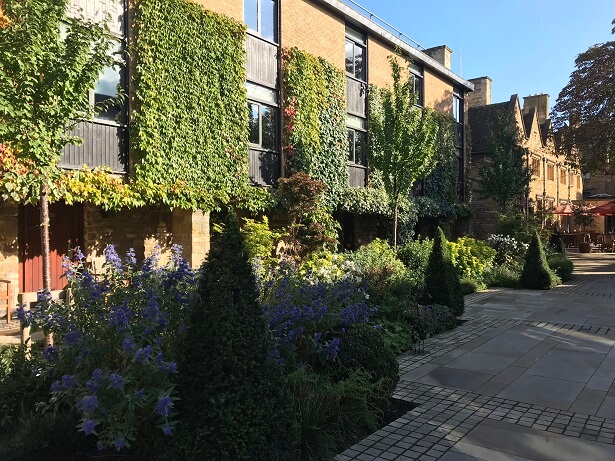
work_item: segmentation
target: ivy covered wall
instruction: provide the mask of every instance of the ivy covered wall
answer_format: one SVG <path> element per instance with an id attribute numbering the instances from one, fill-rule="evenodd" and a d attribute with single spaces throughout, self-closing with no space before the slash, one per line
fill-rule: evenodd
<path id="1" fill-rule="evenodd" d="M 134 177 L 146 199 L 149 192 L 158 194 L 161 188 L 167 192 L 162 201 L 168 205 L 189 208 L 211 208 L 215 201 L 226 202 L 248 184 L 248 147 L 247 142 L 248 122 L 247 101 L 245 89 L 245 26 L 225 16 L 207 11 L 201 6 L 187 0 L 140 0 L 136 3 L 135 26 L 136 33 L 133 108 L 131 116 L 131 151 L 135 160 Z"/>
<path id="2" fill-rule="evenodd" d="M 340 193 L 348 187 L 348 141 L 346 127 L 346 81 L 344 73 L 322 58 L 318 58 L 296 48 L 283 50 L 282 61 L 283 147 L 286 174 L 290 175 L 299 171 L 307 173 L 313 178 L 324 182 L 328 187 L 326 204 L 331 210 L 337 206 Z"/>

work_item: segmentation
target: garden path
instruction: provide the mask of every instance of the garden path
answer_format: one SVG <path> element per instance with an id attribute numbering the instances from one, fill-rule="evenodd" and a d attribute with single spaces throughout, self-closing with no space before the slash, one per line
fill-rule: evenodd
<path id="1" fill-rule="evenodd" d="M 466 297 L 466 322 L 455 330 L 426 340 L 424 354 L 408 354 L 400 358 L 401 378 L 394 397 L 418 403 L 418 407 L 339 455 L 336 461 L 407 460 L 436 461 L 520 461 L 615 460 L 615 254 L 571 254 L 575 267 L 574 278 L 569 282 L 549 291 L 494 289 Z"/>

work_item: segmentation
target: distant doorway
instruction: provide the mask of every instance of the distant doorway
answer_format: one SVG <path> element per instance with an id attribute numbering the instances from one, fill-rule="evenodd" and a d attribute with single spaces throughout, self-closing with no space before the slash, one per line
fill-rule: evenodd
<path id="1" fill-rule="evenodd" d="M 50 204 L 50 230 L 51 290 L 62 290 L 67 283 L 62 266 L 62 262 L 65 255 L 72 259 L 75 247 L 82 247 L 84 238 L 83 206 L 79 204 L 69 206 L 62 202 Z M 20 292 L 33 292 L 42 289 L 42 258 L 40 228 L 40 208 L 30 205 L 22 205 L 19 210 L 19 240 Z"/>

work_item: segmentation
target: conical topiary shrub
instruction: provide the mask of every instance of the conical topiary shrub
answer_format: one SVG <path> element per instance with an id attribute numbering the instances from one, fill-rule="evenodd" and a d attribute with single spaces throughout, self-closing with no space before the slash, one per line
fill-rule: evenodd
<path id="1" fill-rule="evenodd" d="M 557 284 L 557 279 L 555 275 L 549 268 L 542 243 L 536 230 L 533 235 L 527 252 L 525 257 L 525 261 L 520 280 L 522 287 L 532 289 L 549 289 L 553 287 Z"/>
<path id="2" fill-rule="evenodd" d="M 192 309 L 187 329 L 179 370 L 179 379 L 181 425 L 178 429 L 177 443 L 181 459 L 217 461 L 254 460 L 297 460 L 296 449 L 297 427 L 289 393 L 280 367 L 271 358 L 271 338 L 258 301 L 256 283 L 235 215 L 230 213 L 223 233 L 214 245 L 200 271 L 199 301 Z"/>
<path id="3" fill-rule="evenodd" d="M 549 244 L 553 249 L 556 253 L 559 253 L 566 256 L 567 252 L 564 243 L 559 233 L 560 232 L 556 232 L 551 235 Z"/>
<path id="4" fill-rule="evenodd" d="M 447 245 L 447 241 L 442 230 L 438 227 L 429 259 L 425 277 L 425 288 L 423 302 L 430 304 L 439 304 L 448 306 L 456 317 L 461 316 L 464 311 L 464 299 L 459 279 L 459 276 L 452 263 L 450 253 Z"/>

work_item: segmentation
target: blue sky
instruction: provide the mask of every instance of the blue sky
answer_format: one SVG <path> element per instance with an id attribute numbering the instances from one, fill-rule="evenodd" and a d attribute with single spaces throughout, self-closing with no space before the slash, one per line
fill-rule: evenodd
<path id="1" fill-rule="evenodd" d="M 611 34 L 611 22 L 615 17 L 615 0 L 467 0 L 463 1 L 441 0 L 357 0 L 360 4 L 411 37 L 426 48 L 446 44 L 453 50 L 452 61 L 452 70 L 466 78 L 488 76 L 492 78 L 492 102 L 507 101 L 514 92 L 521 97 L 538 93 L 548 93 L 552 107 L 561 89 L 568 83 L 576 56 L 594 44 L 615 40 L 615 35 Z"/>

